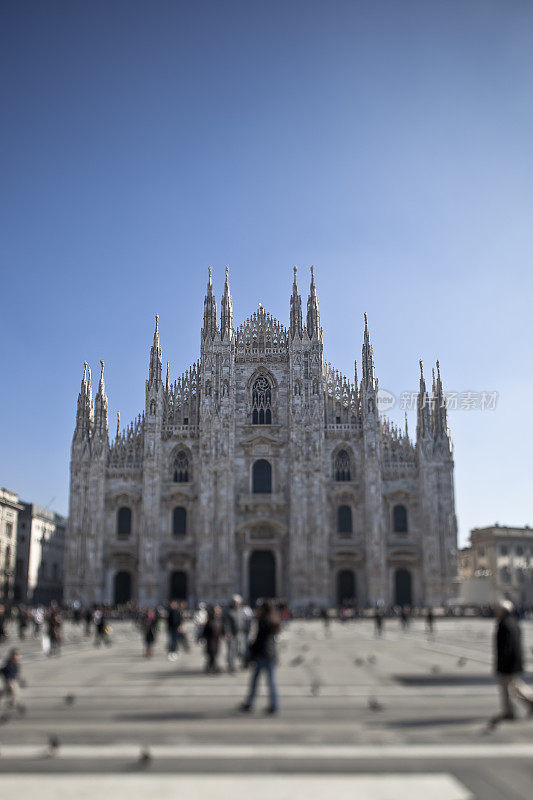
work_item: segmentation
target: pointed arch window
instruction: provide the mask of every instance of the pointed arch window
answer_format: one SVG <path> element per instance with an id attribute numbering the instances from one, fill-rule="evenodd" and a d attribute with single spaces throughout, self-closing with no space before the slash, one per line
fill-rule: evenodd
<path id="1" fill-rule="evenodd" d="M 349 455 L 346 450 L 342 449 L 336 455 L 334 461 L 334 480 L 342 482 L 343 481 L 351 481 L 351 464 Z"/>
<path id="2" fill-rule="evenodd" d="M 254 381 L 252 389 L 252 424 L 257 425 L 268 425 L 272 424 L 272 387 L 267 377 L 262 375 Z"/>
<path id="3" fill-rule="evenodd" d="M 337 530 L 340 535 L 351 535 L 353 531 L 352 522 L 352 508 L 348 505 L 341 505 L 338 507 L 337 520 Z"/>
<path id="4" fill-rule="evenodd" d="M 260 459 L 255 461 L 252 468 L 252 492 L 255 494 L 270 494 L 272 491 L 272 471 L 271 464 L 265 459 Z"/>
<path id="5" fill-rule="evenodd" d="M 394 533 L 408 533 L 408 525 L 407 510 L 405 506 L 400 504 L 394 506 L 393 511 L 393 527 Z"/>
<path id="6" fill-rule="evenodd" d="M 120 537 L 128 537 L 131 533 L 131 527 L 132 513 L 130 507 L 123 506 L 118 509 L 117 514 L 117 535 Z"/>
<path id="7" fill-rule="evenodd" d="M 173 509 L 173 521 L 172 532 L 174 536 L 185 536 L 187 533 L 187 512 L 185 507 L 178 506 Z"/>
<path id="8" fill-rule="evenodd" d="M 181 450 L 175 456 L 172 466 L 172 480 L 176 483 L 188 483 L 191 479 L 191 471 L 188 457 L 185 451 Z"/>

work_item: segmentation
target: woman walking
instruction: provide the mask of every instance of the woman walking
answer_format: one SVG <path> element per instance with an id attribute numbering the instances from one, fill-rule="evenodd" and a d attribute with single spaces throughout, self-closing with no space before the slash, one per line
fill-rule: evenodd
<path id="1" fill-rule="evenodd" d="M 256 637 L 250 647 L 250 660 L 255 663 L 247 700 L 240 707 L 242 711 L 247 712 L 252 710 L 256 692 L 258 680 L 261 672 L 265 671 L 269 680 L 270 703 L 266 710 L 267 714 L 276 714 L 279 706 L 275 672 L 276 668 L 276 636 L 280 628 L 280 621 L 276 610 L 270 601 L 265 601 L 258 609 L 258 623 Z"/>

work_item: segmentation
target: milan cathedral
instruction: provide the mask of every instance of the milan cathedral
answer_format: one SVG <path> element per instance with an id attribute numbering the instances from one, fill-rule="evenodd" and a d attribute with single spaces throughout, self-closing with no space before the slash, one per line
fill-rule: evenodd
<path id="1" fill-rule="evenodd" d="M 295 607 L 352 603 L 362 608 L 383 605 L 442 605 L 452 596 L 456 567 L 457 530 L 454 505 L 453 454 L 439 364 L 429 395 L 420 363 L 416 442 L 381 416 L 373 350 L 365 314 L 361 381 L 343 376 L 324 359 L 318 300 L 313 269 L 305 321 L 295 267 L 288 329 L 262 307 L 235 329 L 227 269 L 219 321 L 210 270 L 205 299 L 199 361 L 172 383 L 168 363 L 164 381 L 158 316 L 150 355 L 144 411 L 122 431 L 119 418 L 115 439 L 110 441 L 103 361 L 97 394 L 92 397 L 91 372 L 84 364 L 71 456 L 65 592 L 67 601 L 154 604 L 174 597 L 190 602 L 224 600 L 236 591 L 252 602 L 261 597 L 281 597 Z"/>

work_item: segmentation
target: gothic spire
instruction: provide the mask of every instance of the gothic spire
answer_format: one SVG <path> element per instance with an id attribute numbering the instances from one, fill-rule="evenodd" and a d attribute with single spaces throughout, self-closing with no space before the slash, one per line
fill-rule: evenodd
<path id="1" fill-rule="evenodd" d="M 224 292 L 221 305 L 221 336 L 222 340 L 231 338 L 233 331 L 233 307 L 229 284 L 229 267 L 226 267 L 225 278 Z M 216 325 L 216 308 L 215 310 L 215 327 Z"/>
<path id="2" fill-rule="evenodd" d="M 362 350 L 362 358 L 363 384 L 366 389 L 370 388 L 375 389 L 376 385 L 373 348 L 370 340 L 367 315 L 365 311 L 364 318 L 365 322 L 364 339 Z"/>
<path id="3" fill-rule="evenodd" d="M 202 338 L 214 339 L 217 329 L 217 319 L 216 302 L 213 291 L 212 276 L 212 268 L 210 265 L 209 270 L 209 276 L 206 295 L 204 302 L 204 320 L 202 334 Z"/>
<path id="4" fill-rule="evenodd" d="M 162 353 L 159 336 L 159 315 L 156 313 L 156 323 L 153 342 L 151 349 L 150 357 L 148 388 L 155 386 L 156 390 L 161 382 L 162 374 Z"/>
<path id="5" fill-rule="evenodd" d="M 420 375 L 419 392 L 417 400 L 417 441 L 427 437 L 431 432 L 430 404 L 425 382 L 423 370 L 423 363 L 421 359 L 419 362 L 420 368 Z"/>
<path id="6" fill-rule="evenodd" d="M 118 441 L 120 437 L 120 411 L 118 411 L 117 414 L 117 422 L 116 437 L 116 441 Z"/>
<path id="7" fill-rule="evenodd" d="M 433 433 L 435 438 L 440 438 L 446 436 L 448 432 L 447 410 L 446 405 L 446 398 L 443 389 L 440 371 L 440 364 L 438 359 L 436 363 L 437 373 L 437 377 L 434 388 L 433 395 Z"/>
<path id="8" fill-rule="evenodd" d="M 108 400 L 105 389 L 104 374 L 104 369 L 105 363 L 101 359 L 101 372 L 98 390 L 95 400 L 94 429 L 94 436 L 108 439 L 109 434 L 108 417 Z"/>
<path id="9" fill-rule="evenodd" d="M 169 393 L 170 383 L 169 364 L 168 360 L 167 362 L 166 379 L 166 391 L 167 395 Z"/>
<path id="10" fill-rule="evenodd" d="M 89 370 L 85 360 L 79 396 L 78 395 L 76 425 L 74 438 L 84 438 L 91 433 L 93 418 L 92 393 L 90 367 Z"/>
<path id="11" fill-rule="evenodd" d="M 314 276 L 314 267 L 311 265 L 311 277 L 310 292 L 307 304 L 307 332 L 311 340 L 313 337 L 320 338 L 321 334 L 319 311 L 319 307 Z"/>
<path id="12" fill-rule="evenodd" d="M 297 277 L 297 266 L 293 267 L 294 272 L 293 289 L 290 302 L 290 338 L 293 339 L 297 334 L 300 339 L 303 333 L 302 312 L 302 303 L 298 288 Z"/>

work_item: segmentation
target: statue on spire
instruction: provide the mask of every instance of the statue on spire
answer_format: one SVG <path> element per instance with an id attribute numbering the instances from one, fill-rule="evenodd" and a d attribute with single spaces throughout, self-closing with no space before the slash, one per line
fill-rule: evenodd
<path id="1" fill-rule="evenodd" d="M 302 305 L 301 298 L 299 294 L 297 279 L 297 266 L 293 267 L 294 272 L 293 289 L 290 302 L 290 335 L 291 341 L 297 335 L 300 339 L 303 334 L 302 309 Z"/>
<path id="2" fill-rule="evenodd" d="M 226 265 L 224 292 L 221 305 L 221 336 L 222 340 L 231 338 L 233 334 L 233 307 L 229 284 L 229 267 Z"/>
<path id="3" fill-rule="evenodd" d="M 311 278 L 310 291 L 307 304 L 307 332 L 310 339 L 317 338 L 321 338 L 320 318 L 319 313 L 319 307 L 314 275 L 314 266 L 311 266 Z"/>

